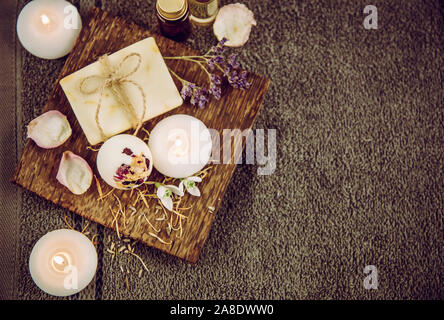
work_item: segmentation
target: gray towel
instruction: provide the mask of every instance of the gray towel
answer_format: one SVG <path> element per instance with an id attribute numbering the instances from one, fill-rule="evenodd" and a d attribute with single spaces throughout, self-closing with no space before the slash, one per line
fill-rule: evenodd
<path id="1" fill-rule="evenodd" d="M 191 265 L 141 244 L 135 245 L 135 251 L 145 262 L 149 270 L 138 276 L 142 265 L 136 258 L 122 253 L 113 260 L 106 250 L 113 243 L 120 246 L 114 231 L 92 224 L 88 231 L 99 234 L 99 269 L 93 282 L 73 299 L 296 299 L 442 299 L 443 257 L 443 123 L 443 9 L 439 1 L 411 2 L 389 0 L 377 5 L 379 15 L 377 31 L 363 28 L 365 2 L 242 0 L 254 13 L 258 24 L 244 48 L 238 51 L 246 68 L 269 76 L 273 80 L 255 128 L 275 128 L 278 133 L 278 160 L 276 172 L 270 176 L 258 176 L 255 164 L 238 166 L 197 265 Z M 27 299 L 52 299 L 33 284 L 27 268 L 28 258 L 33 245 L 45 233 L 65 226 L 63 218 L 66 214 L 78 230 L 86 221 L 26 191 L 21 192 L 7 183 L 24 143 L 26 124 L 41 111 L 65 60 L 46 61 L 33 57 L 19 46 L 15 56 L 15 0 L 4 0 L 0 20 L 2 43 L 0 68 L 1 78 L 0 99 L 2 114 L 0 124 L 2 165 L 0 233 L 0 297 Z M 106 0 L 95 2 L 105 9 L 156 31 L 154 1 L 141 0 L 129 1 Z M 195 28 L 187 44 L 203 51 L 217 42 L 210 28 Z M 363 285 L 365 265 L 376 265 L 379 277 L 378 290 L 366 290 Z M 73 0 L 84 16 L 94 2 Z M 25 1 L 19 1 L 18 8 L 22 8 Z"/>

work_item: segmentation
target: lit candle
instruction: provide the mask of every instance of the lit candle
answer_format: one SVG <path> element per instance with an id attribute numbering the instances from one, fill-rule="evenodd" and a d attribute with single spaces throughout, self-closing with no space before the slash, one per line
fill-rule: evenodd
<path id="1" fill-rule="evenodd" d="M 159 122 L 150 133 L 149 144 L 148 144 L 152 154 L 153 161 L 153 165 L 158 171 L 166 176 L 176 178 L 183 178 L 191 176 L 202 169 L 208 162 L 210 158 L 212 146 L 211 134 L 203 122 L 198 119 L 188 115 L 181 114 L 168 117 Z"/>
<path id="2" fill-rule="evenodd" d="M 72 49 L 79 34 L 82 25 L 80 16 L 76 8 L 68 2 L 63 0 L 35 0 L 30 2 L 23 8 L 18 17 L 17 22 L 17 32 L 19 40 L 25 49 L 35 56 L 46 59 L 56 59 L 67 55 Z"/>
<path id="3" fill-rule="evenodd" d="M 32 250 L 29 261 L 29 267 L 32 279 L 40 289 L 51 295 L 58 296 L 66 296 L 74 294 L 82 290 L 90 283 L 94 276 L 96 271 L 98 258 L 97 253 L 93 244 L 86 236 L 79 232 L 67 229 L 60 229 L 48 233 L 38 240 Z"/>

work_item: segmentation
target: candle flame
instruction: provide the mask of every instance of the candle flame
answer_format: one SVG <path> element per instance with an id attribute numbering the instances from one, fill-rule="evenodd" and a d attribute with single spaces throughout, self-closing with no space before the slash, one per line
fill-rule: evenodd
<path id="1" fill-rule="evenodd" d="M 71 259 L 68 253 L 66 253 L 62 251 L 55 253 L 50 259 L 50 264 L 55 272 L 62 273 L 66 273 L 66 268 L 70 266 L 71 264 Z"/>
<path id="2" fill-rule="evenodd" d="M 57 255 L 53 257 L 54 262 L 60 265 L 64 264 L 64 258 L 60 256 Z"/>
<path id="3" fill-rule="evenodd" d="M 43 13 L 40 17 L 42 22 L 42 24 L 47 25 L 50 23 L 50 20 L 48 16 L 44 14 Z"/>
<path id="4" fill-rule="evenodd" d="M 177 146 L 181 146 L 182 145 L 182 141 L 180 139 L 176 139 L 175 144 Z"/>

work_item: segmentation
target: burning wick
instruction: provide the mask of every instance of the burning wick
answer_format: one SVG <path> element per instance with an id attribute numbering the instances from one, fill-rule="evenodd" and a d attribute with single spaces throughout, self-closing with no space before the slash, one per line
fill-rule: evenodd
<path id="1" fill-rule="evenodd" d="M 187 146 L 181 138 L 176 138 L 174 142 L 173 152 L 174 152 L 176 156 L 184 156 L 187 152 Z"/>
<path id="2" fill-rule="evenodd" d="M 55 270 L 59 272 L 64 272 L 65 267 L 71 265 L 69 256 L 65 253 L 64 252 L 60 252 L 56 254 L 55 254 L 52 259 L 52 265 L 54 269 Z"/>
<path id="3" fill-rule="evenodd" d="M 50 20 L 48 16 L 44 14 L 43 13 L 40 17 L 43 25 L 48 25 L 50 22 Z"/>
<path id="4" fill-rule="evenodd" d="M 54 262 L 60 265 L 64 264 L 64 259 L 60 256 L 54 256 Z"/>

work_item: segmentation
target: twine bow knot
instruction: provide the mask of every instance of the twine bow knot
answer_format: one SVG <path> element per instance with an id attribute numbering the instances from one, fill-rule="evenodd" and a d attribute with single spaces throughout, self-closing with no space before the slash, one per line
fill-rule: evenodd
<path id="1" fill-rule="evenodd" d="M 146 110 L 146 99 L 145 92 L 139 84 L 132 80 L 127 79 L 138 70 L 143 59 L 139 53 L 130 53 L 122 59 L 118 66 L 114 69 L 110 64 L 108 55 L 101 56 L 98 61 L 99 61 L 105 70 L 105 75 L 92 75 L 84 78 L 80 83 L 80 91 L 84 94 L 93 94 L 99 92 L 99 97 L 95 117 L 96 124 L 103 139 L 107 138 L 100 123 L 99 118 L 103 94 L 106 88 L 110 89 L 117 102 L 126 108 L 131 117 L 132 123 L 132 128 L 135 128 L 134 136 L 136 135 L 142 125 Z M 137 114 L 137 110 L 131 103 L 127 95 L 123 86 L 125 83 L 129 83 L 135 86 L 140 91 L 143 101 L 142 113 L 140 117 Z M 126 64 L 132 62 L 126 62 L 132 57 L 137 57 L 137 64 L 126 73 L 121 72 L 123 66 Z"/>

